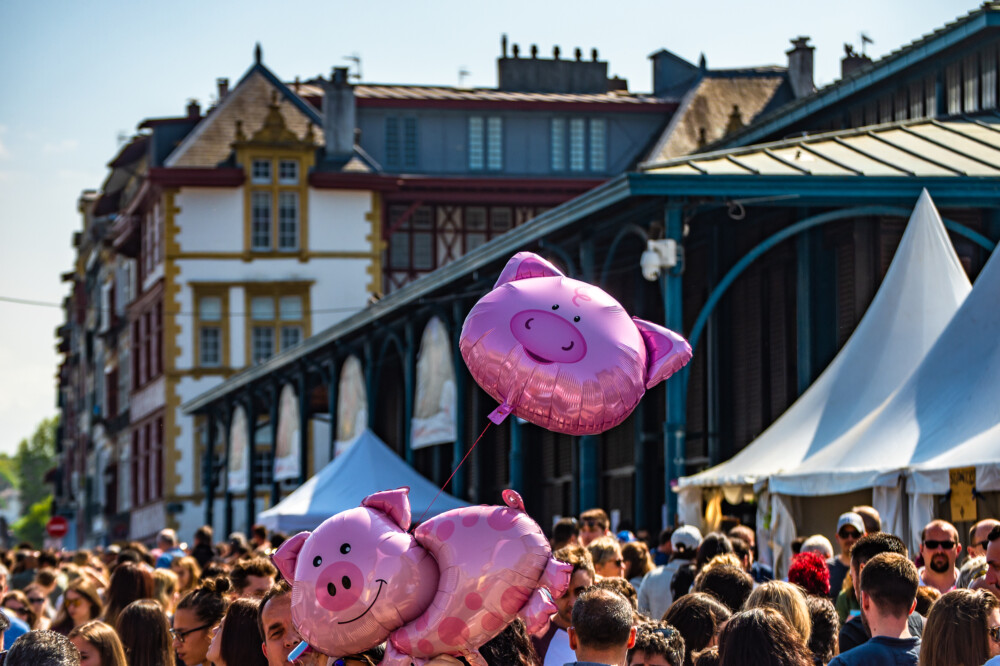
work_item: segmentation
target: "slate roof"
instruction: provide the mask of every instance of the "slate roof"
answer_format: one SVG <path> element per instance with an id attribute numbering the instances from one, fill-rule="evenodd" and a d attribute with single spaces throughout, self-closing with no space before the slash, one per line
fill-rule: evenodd
<path id="1" fill-rule="evenodd" d="M 644 166 L 644 171 L 653 174 L 729 175 L 920 176 L 1000 177 L 1000 114 L 993 113 L 972 117 L 903 121 L 697 155 Z"/>

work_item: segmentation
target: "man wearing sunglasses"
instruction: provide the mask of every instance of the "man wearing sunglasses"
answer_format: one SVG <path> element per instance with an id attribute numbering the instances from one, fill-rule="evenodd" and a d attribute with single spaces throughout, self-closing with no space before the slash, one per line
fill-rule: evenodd
<path id="1" fill-rule="evenodd" d="M 927 524 L 921 533 L 920 553 L 925 566 L 919 570 L 920 584 L 934 587 L 944 594 L 956 588 L 959 572 L 955 565 L 962 548 L 959 542 L 957 529 L 950 523 L 943 520 L 934 520 Z"/>
<path id="2" fill-rule="evenodd" d="M 606 512 L 602 509 L 598 508 L 593 508 L 582 513 L 579 522 L 580 532 L 579 536 L 580 540 L 580 545 L 586 547 L 594 540 L 603 536 L 611 536 L 610 529 L 610 521 Z"/>
<path id="3" fill-rule="evenodd" d="M 1000 521 L 993 519 L 984 519 L 974 524 L 970 530 L 969 535 L 969 544 L 966 550 L 966 561 L 972 558 L 979 557 L 985 557 L 988 544 L 988 538 L 990 533 L 994 527 L 1000 526 Z"/>
<path id="4" fill-rule="evenodd" d="M 831 600 L 835 602 L 842 588 L 844 580 L 850 568 L 851 562 L 851 550 L 857 540 L 865 534 L 865 529 L 863 519 L 857 512 L 847 512 L 840 515 L 838 519 L 836 537 L 840 547 L 840 554 L 827 560 L 827 565 L 830 575 L 830 592 Z"/>

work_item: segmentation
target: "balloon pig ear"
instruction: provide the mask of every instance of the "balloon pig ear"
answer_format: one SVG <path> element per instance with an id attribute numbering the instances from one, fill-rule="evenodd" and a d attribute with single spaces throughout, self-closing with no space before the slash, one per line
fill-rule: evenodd
<path id="1" fill-rule="evenodd" d="M 279 548 L 272 554 L 271 558 L 275 566 L 281 573 L 283 578 L 290 582 L 294 581 L 295 568 L 298 556 L 307 539 L 311 533 L 307 531 L 299 533 L 283 542 Z"/>
<path id="2" fill-rule="evenodd" d="M 649 389 L 668 378 L 687 364 L 692 357 L 692 349 L 686 340 L 678 334 L 666 328 L 645 320 L 633 317 L 634 322 L 638 328 L 645 344 L 647 352 L 647 373 L 646 388 Z"/>
<path id="3" fill-rule="evenodd" d="M 527 252 L 519 252 L 508 261 L 496 283 L 494 289 L 509 282 L 524 279 L 542 277 L 564 277 L 563 273 L 551 263 L 535 253 Z"/>
<path id="4" fill-rule="evenodd" d="M 361 502 L 362 506 L 383 512 L 404 531 L 408 530 L 411 523 L 411 510 L 408 498 L 409 487 L 405 486 L 397 489 L 378 492 L 367 497 Z"/>

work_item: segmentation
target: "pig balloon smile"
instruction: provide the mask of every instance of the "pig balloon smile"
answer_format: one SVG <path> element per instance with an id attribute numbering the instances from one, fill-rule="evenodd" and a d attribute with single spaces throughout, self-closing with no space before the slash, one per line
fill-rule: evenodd
<path id="1" fill-rule="evenodd" d="M 682 336 L 656 324 L 629 316 L 620 304 L 600 288 L 567 277 L 544 258 L 529 252 L 518 253 L 509 261 L 493 289 L 474 306 L 465 320 L 460 340 L 460 351 L 473 377 L 501 405 L 489 418 L 499 424 L 509 413 L 555 432 L 580 435 L 601 433 L 621 423 L 635 408 L 645 391 L 680 370 L 691 358 L 691 348 Z"/>
<path id="2" fill-rule="evenodd" d="M 349 624 L 354 622 L 360 619 L 370 611 L 374 605 L 378 598 L 381 593 L 383 585 L 387 585 L 387 581 L 382 579 L 378 579 L 379 586 L 375 596 L 375 598 L 365 611 L 360 615 L 356 617 L 351 620 L 343 621 L 338 622 L 338 624 Z"/>

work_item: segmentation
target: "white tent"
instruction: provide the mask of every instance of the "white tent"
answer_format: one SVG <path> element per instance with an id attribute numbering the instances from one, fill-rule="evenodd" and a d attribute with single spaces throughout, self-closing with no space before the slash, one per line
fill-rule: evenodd
<path id="1" fill-rule="evenodd" d="M 346 449 L 343 453 L 276 505 L 260 514 L 259 521 L 269 529 L 292 533 L 313 529 L 329 517 L 339 512 L 359 506 L 363 498 L 375 492 L 406 486 L 410 487 L 409 498 L 414 522 L 431 505 L 425 519 L 451 509 L 467 506 L 464 502 L 444 492 L 430 505 L 439 488 L 418 473 L 369 430 L 364 430 Z"/>
<path id="2" fill-rule="evenodd" d="M 971 287 L 927 190 L 920 196 L 884 281 L 856 330 L 824 372 L 776 422 L 729 461 L 679 481 L 682 503 L 701 503 L 701 487 L 716 487 L 733 494 L 745 493 L 754 484 L 816 456 L 857 424 L 866 422 L 914 370 L 968 294 Z M 832 494 L 823 479 L 812 479 L 806 494 Z"/>
<path id="3" fill-rule="evenodd" d="M 934 515 L 933 495 L 944 495 L 950 490 L 949 469 L 961 467 L 976 467 L 976 488 L 980 491 L 1000 491 L 1000 298 L 1000 260 L 995 252 L 983 269 L 974 288 L 924 359 L 882 409 L 863 427 L 854 429 L 816 460 L 810 460 L 786 477 L 780 475 L 771 480 L 772 491 L 801 494 L 820 481 L 833 492 L 843 492 L 866 487 L 896 487 L 902 475 L 908 477 L 910 539 Z"/>

